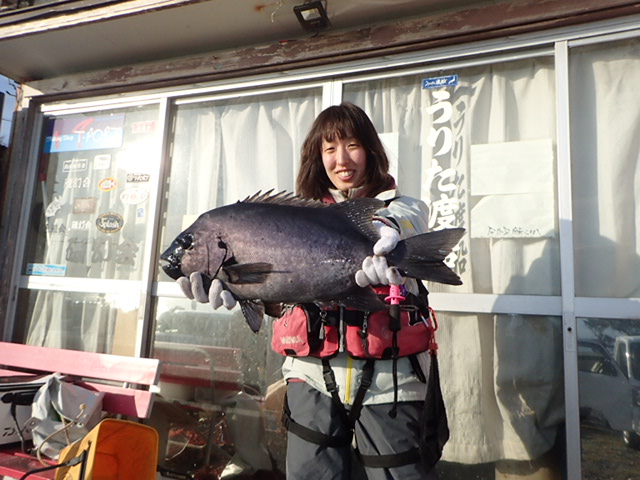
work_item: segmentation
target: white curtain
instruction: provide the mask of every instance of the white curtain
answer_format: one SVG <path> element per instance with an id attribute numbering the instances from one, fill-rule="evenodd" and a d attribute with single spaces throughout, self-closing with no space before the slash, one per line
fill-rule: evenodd
<path id="1" fill-rule="evenodd" d="M 609 44 L 578 48 L 570 52 L 572 159 L 576 285 L 576 296 L 628 298 L 640 296 L 640 135 L 640 99 L 637 86 L 640 79 L 640 40 L 634 39 Z"/>
<path id="2" fill-rule="evenodd" d="M 344 97 L 365 108 L 381 132 L 398 132 L 398 183 L 403 192 L 421 197 L 431 205 L 431 224 L 435 229 L 461 225 L 469 230 L 454 259 L 456 268 L 465 282 L 460 288 L 429 284 L 431 291 L 507 294 L 560 295 L 557 237 L 554 231 L 529 238 L 484 238 L 471 231 L 471 223 L 479 198 L 474 196 L 470 170 L 472 146 L 543 140 L 555 144 L 555 116 L 554 73 L 551 59 L 532 59 L 446 72 L 442 75 L 458 75 L 458 86 L 435 90 L 422 88 L 422 81 L 430 75 L 404 77 L 347 86 Z M 463 463 L 483 463 L 506 459 L 526 460 L 538 457 L 552 447 L 564 415 L 562 372 L 562 341 L 560 319 L 512 315 L 451 315 L 441 312 L 439 337 L 442 385 L 450 421 L 451 437 L 445 448 L 444 460 Z M 555 189 L 555 178 L 548 179 Z"/>
<path id="3" fill-rule="evenodd" d="M 201 102 L 179 106 L 176 121 L 176 130 L 170 180 L 166 226 L 163 244 L 167 246 L 180 231 L 190 225 L 198 215 L 216 207 L 232 203 L 258 192 L 287 190 L 293 192 L 301 145 L 306 134 L 322 106 L 320 89 L 313 89 Z"/>
<path id="4" fill-rule="evenodd" d="M 471 150 L 474 145 L 549 140 L 555 145 L 555 93 L 553 64 L 548 57 L 445 72 L 459 75 L 459 84 L 439 96 L 421 87 L 423 75 L 346 86 L 346 98 L 360 104 L 371 114 L 380 132 L 398 132 L 398 179 L 401 188 L 411 195 L 421 195 L 431 206 L 433 227 L 448 224 L 446 208 L 457 209 L 455 225 L 470 228 L 479 203 L 470 174 Z M 633 40 L 571 50 L 571 116 L 576 292 L 578 296 L 638 298 L 640 290 L 640 225 L 639 112 L 637 85 L 640 78 L 640 42 Z M 526 460 L 538 457 L 553 446 L 564 416 L 561 319 L 513 315 L 441 315 L 439 336 L 443 387 L 451 425 L 451 438 L 445 449 L 444 460 L 465 463 L 481 463 L 499 460 Z M 430 284 L 431 291 L 532 295 L 561 295 L 556 209 L 554 230 L 533 238 L 484 238 L 471 232 L 464 240 L 455 265 L 466 284 L 459 288 Z M 448 112 L 439 102 L 448 102 L 451 152 L 443 157 L 440 153 L 445 142 L 440 116 Z M 557 189 L 554 175 L 547 180 Z"/>

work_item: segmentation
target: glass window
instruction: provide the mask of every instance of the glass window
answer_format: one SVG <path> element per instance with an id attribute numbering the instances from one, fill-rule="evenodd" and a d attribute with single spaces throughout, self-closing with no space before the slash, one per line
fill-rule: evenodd
<path id="1" fill-rule="evenodd" d="M 459 288 L 430 283 L 430 291 L 531 295 L 561 295 L 556 208 L 555 102 L 554 67 L 552 58 L 533 58 L 489 65 L 437 71 L 438 75 L 422 74 L 346 83 L 343 98 L 362 106 L 372 118 L 391 155 L 392 170 L 402 192 L 424 199 L 431 207 L 430 228 L 435 229 L 463 226 L 468 232 L 450 261 L 465 283 Z M 560 318 L 527 315 L 457 314 L 439 313 L 438 341 L 441 375 L 451 432 L 440 467 L 447 478 L 483 478 L 548 469 L 560 474 L 564 425 L 563 344 Z"/>
<path id="2" fill-rule="evenodd" d="M 637 93 L 637 86 L 640 81 L 640 40 L 636 38 L 613 43 L 572 49 L 570 53 L 571 137 L 572 160 L 576 296 L 628 298 L 640 296 L 640 197 L 638 193 L 640 182 L 638 131 L 640 127 L 640 98 Z"/>
<path id="3" fill-rule="evenodd" d="M 150 104 L 82 113 L 54 114 L 45 117 L 41 142 L 40 166 L 21 273 L 32 290 L 21 292 L 14 338 L 34 345 L 133 355 L 141 341 L 138 320 L 142 318 L 140 302 L 145 269 L 155 221 L 152 203 L 156 196 L 161 156 L 162 126 L 159 122 L 159 104 Z"/>
<path id="4" fill-rule="evenodd" d="M 160 297 L 157 306 L 153 355 L 162 360 L 161 391 L 164 400 L 180 412 L 169 425 L 166 445 L 161 446 L 160 464 L 167 469 L 184 474 L 195 474 L 227 468 L 242 476 L 261 470 L 276 471 L 283 475 L 286 432 L 280 422 L 285 389 L 280 368 L 283 358 L 271 350 L 271 324 L 267 318 L 257 335 L 249 329 L 239 306 L 230 312 L 222 308 L 214 312 L 211 307 L 183 298 L 174 299 Z M 322 109 L 322 89 L 313 88 L 277 93 L 191 101 L 177 105 L 176 111 L 163 240 L 165 247 L 200 214 L 216 207 L 233 203 L 257 192 L 271 189 L 293 191 L 302 142 L 315 118 Z M 173 281 L 161 271 L 159 281 Z"/>
<path id="5" fill-rule="evenodd" d="M 44 127 L 43 151 L 40 169 L 36 203 L 36 229 L 29 237 L 25 273 L 31 275 L 137 280 L 142 278 L 142 259 L 146 256 L 148 247 L 147 226 L 154 213 L 149 211 L 149 201 L 155 190 L 159 168 L 158 105 L 151 105 L 114 110 L 47 117 Z"/>
<path id="6" fill-rule="evenodd" d="M 439 71 L 438 75 L 422 74 L 345 84 L 344 98 L 362 106 L 372 117 L 377 128 L 382 133 L 392 157 L 393 169 L 401 190 L 407 194 L 420 197 L 429 203 L 431 209 L 430 228 L 435 229 L 462 226 L 469 231 L 450 260 L 465 283 L 461 288 L 432 284 L 431 291 L 469 292 L 501 294 L 560 295 L 555 169 L 555 94 L 553 60 L 549 58 L 533 58 L 490 65 Z"/>
<path id="7" fill-rule="evenodd" d="M 457 470 L 461 465 L 476 466 L 465 476 L 452 475 L 442 478 L 498 478 L 497 473 L 506 476 L 517 471 L 531 474 L 538 469 L 557 469 L 554 458 L 564 462 L 562 451 L 564 417 L 563 355 L 562 326 L 560 318 L 521 315 L 461 314 L 438 312 L 439 329 L 436 333 L 441 382 L 451 434 L 444 450 L 442 468 Z M 493 466 L 490 472 L 486 472 L 487 463 Z"/>
<path id="8" fill-rule="evenodd" d="M 574 48 L 570 52 L 570 89 L 575 288 L 577 296 L 592 297 L 636 298 L 640 296 L 640 197 L 637 190 L 640 184 L 639 149 L 636 132 L 639 128 L 637 84 L 640 79 L 640 39 L 635 38 L 615 42 Z M 640 448 L 640 382 L 636 373 L 640 368 L 636 352 L 640 349 L 640 324 L 637 320 L 581 318 L 579 341 L 597 342 L 619 375 L 614 376 L 596 375 L 590 372 L 579 372 L 583 469 L 585 479 L 601 471 L 601 457 L 616 458 L 607 467 L 612 478 L 628 478 L 639 475 L 636 450 Z"/>
<path id="9" fill-rule="evenodd" d="M 196 474 L 209 468 L 225 468 L 231 465 L 247 474 L 259 469 L 284 471 L 284 456 L 286 445 L 286 433 L 280 422 L 284 395 L 284 385 L 280 368 L 283 359 L 271 350 L 271 324 L 267 320 L 258 334 L 251 333 L 239 308 L 229 313 L 223 309 L 214 312 L 209 306 L 183 299 L 159 299 L 153 356 L 163 361 L 160 387 L 161 405 L 169 404 L 175 412 L 167 433 L 169 440 L 166 446 L 161 447 L 160 465 L 175 472 Z"/>
<path id="10" fill-rule="evenodd" d="M 152 355 L 164 361 L 158 407 L 162 420 L 160 465 L 176 475 L 218 475 L 227 467 L 239 476 L 263 469 L 283 475 L 286 434 L 280 421 L 284 389 L 280 371 L 282 358 L 272 352 L 270 319 L 256 335 L 248 329 L 240 309 L 217 311 L 181 296 L 155 258 L 202 213 L 265 190 L 294 191 L 301 143 L 323 106 L 323 87 L 299 84 L 288 90 L 226 92 L 205 98 L 175 97 L 167 107 L 171 129 L 164 131 L 159 103 L 95 108 L 45 114 L 37 180 L 21 272 L 13 339 L 36 345 L 132 355 L 151 331 Z M 548 469 L 562 476 L 565 403 L 579 404 L 583 478 L 595 478 L 601 475 L 603 456 L 617 460 L 606 464 L 612 479 L 639 476 L 635 449 L 640 449 L 640 321 L 606 318 L 578 318 L 577 371 L 565 372 L 561 317 L 522 314 L 542 296 L 561 296 L 556 173 L 556 111 L 554 58 L 541 56 L 455 68 L 444 67 L 436 73 L 391 73 L 387 78 L 341 78 L 344 99 L 363 107 L 373 120 L 389 153 L 392 171 L 402 193 L 423 199 L 430 207 L 430 229 L 465 227 L 467 233 L 448 261 L 465 282 L 461 287 L 430 283 L 429 291 L 467 294 L 441 297 L 470 313 L 438 312 L 440 370 L 451 435 L 438 468 L 442 478 L 491 478 Z M 640 298 L 640 185 L 637 86 L 640 82 L 640 39 L 570 49 L 570 105 L 575 292 L 578 297 Z M 147 305 L 149 268 L 157 269 L 160 295 Z M 564 398 L 564 375 L 571 381 L 578 375 L 580 398 Z M 158 189 L 162 188 L 162 216 L 155 218 Z M 485 305 L 495 295 L 508 302 Z M 161 145 L 168 145 L 164 166 Z"/>
<path id="11" fill-rule="evenodd" d="M 26 338 L 26 343 L 34 345 L 45 345 L 49 347 L 125 355 L 133 355 L 137 350 L 139 339 L 138 332 L 139 326 L 138 317 L 140 305 L 140 295 L 139 291 L 117 293 L 89 293 L 57 291 L 20 290 L 18 318 L 28 318 L 32 320 L 27 324 L 19 323 L 13 335 L 17 338 Z"/>

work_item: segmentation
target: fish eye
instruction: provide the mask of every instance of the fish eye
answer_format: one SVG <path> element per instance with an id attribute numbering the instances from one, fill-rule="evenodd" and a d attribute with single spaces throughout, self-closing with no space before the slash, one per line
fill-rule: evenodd
<path id="1" fill-rule="evenodd" d="M 194 242 L 194 235 L 190 233 L 189 234 L 182 236 L 177 239 L 176 240 L 179 245 L 186 250 L 192 247 Z"/>

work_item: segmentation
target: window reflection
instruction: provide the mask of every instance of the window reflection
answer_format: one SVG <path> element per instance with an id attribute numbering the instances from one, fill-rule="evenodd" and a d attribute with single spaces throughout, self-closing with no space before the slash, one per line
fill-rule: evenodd
<path id="1" fill-rule="evenodd" d="M 52 291 L 20 290 L 18 318 L 32 318 L 28 324 L 21 324 L 14 334 L 19 341 L 33 345 L 45 345 L 49 347 L 103 353 L 108 353 L 132 356 L 136 353 L 137 343 L 138 314 L 140 298 L 137 292 L 118 294 L 88 293 Z"/>
<path id="2" fill-rule="evenodd" d="M 186 473 L 236 471 L 248 476 L 259 470 L 269 471 L 275 476 L 267 478 L 283 478 L 286 434 L 280 422 L 284 392 L 280 369 L 283 358 L 270 351 L 270 322 L 266 322 L 258 335 L 250 331 L 239 309 L 222 313 L 215 312 L 207 305 L 203 305 L 184 299 L 160 299 L 158 306 L 154 348 L 154 357 L 162 360 L 160 413 L 156 412 L 155 421 L 163 423 L 165 446 L 161 446 L 161 465 L 168 470 Z"/>
<path id="3" fill-rule="evenodd" d="M 640 382 L 632 375 L 640 366 L 640 358 L 631 351 L 637 352 L 640 345 L 640 322 L 631 320 L 585 318 L 579 319 L 578 360 L 578 370 L 582 448 L 584 478 L 598 478 L 602 467 L 600 462 L 604 457 L 609 459 L 606 468 L 611 478 L 632 478 L 640 473 L 637 461 L 638 450 L 640 446 Z M 611 462 L 610 458 L 615 458 L 616 462 Z"/>

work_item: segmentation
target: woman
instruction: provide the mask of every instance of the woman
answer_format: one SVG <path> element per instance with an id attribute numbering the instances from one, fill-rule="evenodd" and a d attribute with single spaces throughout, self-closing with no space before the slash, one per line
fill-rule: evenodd
<path id="1" fill-rule="evenodd" d="M 327 108 L 316 119 L 303 145 L 297 188 L 299 195 L 332 203 L 358 197 L 375 197 L 389 204 L 377 213 L 376 224 L 380 226 L 382 237 L 374 248 L 375 255 L 366 259 L 356 277 L 358 285 L 399 283 L 393 269 L 387 269 L 384 254 L 392 250 L 399 239 L 427 231 L 428 213 L 426 205 L 421 201 L 400 195 L 388 170 L 389 164 L 384 148 L 374 126 L 364 111 L 350 102 Z M 426 393 L 426 385 L 418 377 L 408 357 L 397 359 L 395 389 L 392 360 L 375 360 L 370 387 L 365 394 L 359 418 L 355 423 L 355 438 L 360 459 L 415 451 L 418 444 L 419 419 Z M 288 403 L 292 421 L 336 438 L 349 438 L 349 430 L 323 379 L 323 361 L 314 357 L 287 357 L 283 366 L 284 376 L 288 383 Z M 333 447 L 316 445 L 290 432 L 287 456 L 287 476 L 291 479 L 350 479 L 351 445 Z M 366 363 L 365 359 L 355 359 L 343 352 L 328 361 L 334 373 L 340 401 L 352 410 Z M 427 471 L 418 458 L 409 456 L 406 464 L 393 468 L 365 466 L 369 480 L 380 479 L 417 479 L 436 478 L 435 474 Z M 423 373 L 427 371 L 425 362 L 427 355 L 421 355 Z M 394 411 L 394 398 L 398 398 L 393 419 L 389 413 Z"/>
<path id="2" fill-rule="evenodd" d="M 424 351 L 428 342 L 409 346 L 411 355 L 396 354 L 406 349 L 401 340 L 397 352 L 388 344 L 382 354 L 363 350 L 363 340 L 377 321 L 386 326 L 390 320 L 386 311 L 375 317 L 367 312 L 339 309 L 333 311 L 321 310 L 313 305 L 290 305 L 283 309 L 284 315 L 274 323 L 274 350 L 287 356 L 282 369 L 288 385 L 285 411 L 288 421 L 287 478 L 291 480 L 351 479 L 354 460 L 364 465 L 368 479 L 437 479 L 432 463 L 426 466 L 419 456 L 420 416 L 424 406 L 429 357 Z M 360 197 L 375 197 L 385 202 L 385 207 L 378 211 L 374 223 L 382 236 L 356 276 L 356 282 L 363 287 L 370 285 L 383 286 L 379 293 L 388 296 L 389 284 L 401 284 L 405 280 L 394 267 L 388 268 L 384 255 L 392 250 L 399 240 L 427 231 L 428 209 L 422 201 L 401 195 L 388 171 L 389 163 L 383 146 L 372 122 L 363 110 L 349 102 L 323 110 L 316 119 L 303 144 L 297 189 L 299 195 L 329 203 Z M 311 315 L 320 326 L 315 330 L 314 349 L 308 356 L 296 356 L 277 346 L 279 334 L 297 322 L 308 322 Z M 233 296 L 214 280 L 218 294 L 211 303 L 216 308 L 223 304 L 230 309 L 235 303 Z M 339 341 L 348 351 L 327 348 L 329 336 L 344 334 Z M 404 293 L 420 305 L 419 299 L 405 292 L 418 293 L 418 283 L 408 278 Z M 427 339 L 429 334 L 421 322 L 412 322 L 415 328 Z M 349 340 L 344 331 L 356 328 L 357 336 Z M 421 287 L 423 306 L 426 301 L 426 291 Z M 424 319 L 413 309 L 413 318 Z"/>

